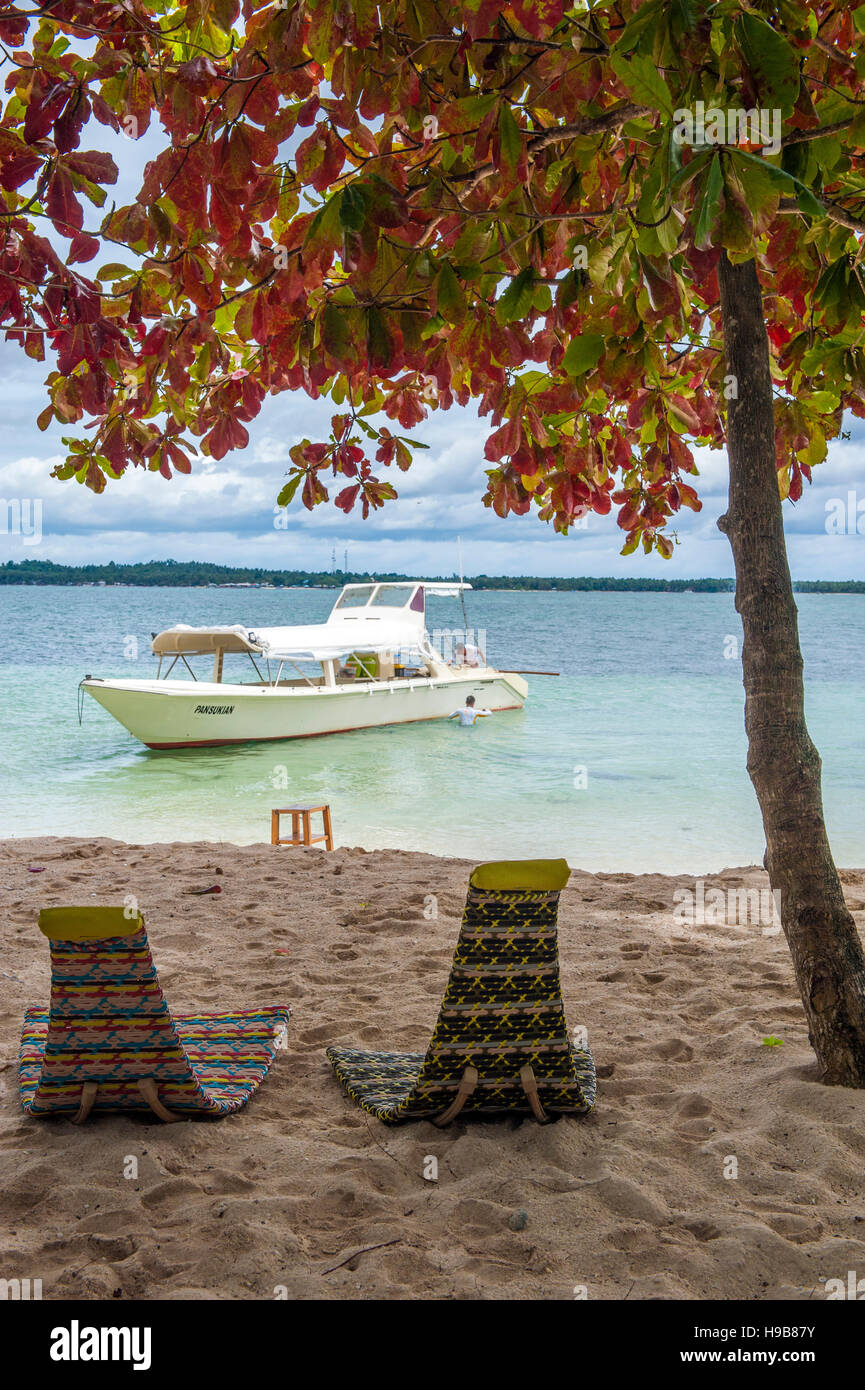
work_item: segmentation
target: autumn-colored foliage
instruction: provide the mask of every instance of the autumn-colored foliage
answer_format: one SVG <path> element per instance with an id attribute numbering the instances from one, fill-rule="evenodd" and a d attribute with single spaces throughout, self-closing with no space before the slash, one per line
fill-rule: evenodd
<path id="1" fill-rule="evenodd" d="M 97 490 L 135 464 L 164 474 L 189 471 L 195 447 L 218 458 L 242 446 L 267 394 L 296 389 L 334 401 L 332 437 L 296 445 L 282 503 L 299 493 L 308 508 L 334 494 L 337 507 L 379 508 L 396 490 L 384 475 L 411 465 L 414 432 L 432 410 L 473 402 L 489 421 L 487 502 L 500 515 L 532 508 L 564 531 L 586 510 L 616 512 L 626 545 L 673 553 L 665 527 L 681 506 L 699 509 L 691 444 L 724 444 L 726 399 L 716 265 L 722 247 L 734 261 L 756 256 L 772 345 L 779 485 L 794 501 L 840 427 L 843 408 L 865 415 L 860 207 L 865 196 L 865 11 L 813 0 L 624 0 L 566 5 L 560 0 L 467 0 L 446 7 L 428 0 L 193 1 L 185 6 L 136 0 L 59 0 L 46 15 L 0 0 L 0 29 L 6 97 L 0 120 L 0 327 L 32 357 L 49 362 L 50 403 L 40 417 L 81 427 L 58 471 Z M 99 146 L 100 127 L 137 139 L 157 125 L 165 135 L 132 205 L 107 205 L 116 164 Z M 741 124 L 732 142 L 700 144 L 679 140 L 676 117 L 701 103 L 712 110 L 777 114 L 778 150 Z"/>

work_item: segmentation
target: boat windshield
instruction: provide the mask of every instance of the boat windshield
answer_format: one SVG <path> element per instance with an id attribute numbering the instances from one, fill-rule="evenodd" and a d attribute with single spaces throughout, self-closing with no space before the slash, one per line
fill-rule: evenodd
<path id="1" fill-rule="evenodd" d="M 365 585 L 343 591 L 334 608 L 340 609 L 365 606 L 374 590 L 375 585 Z"/>
<path id="2" fill-rule="evenodd" d="M 408 606 L 419 588 L 417 584 L 395 584 L 362 585 L 344 590 L 335 606 L 335 610 L 363 607 L 377 607 L 400 608 Z"/>
<path id="3" fill-rule="evenodd" d="M 406 586 L 394 587 L 382 586 L 377 591 L 370 606 L 402 607 L 408 604 L 415 590 L 413 586 Z"/>

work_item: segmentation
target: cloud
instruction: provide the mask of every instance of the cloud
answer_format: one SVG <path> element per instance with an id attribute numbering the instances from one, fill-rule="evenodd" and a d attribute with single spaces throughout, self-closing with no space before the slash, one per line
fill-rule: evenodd
<path id="1" fill-rule="evenodd" d="M 38 556 L 66 563 L 148 560 L 154 558 L 201 559 L 241 565 L 319 569 L 342 565 L 347 548 L 349 568 L 436 575 L 453 573 L 457 566 L 457 537 L 461 537 L 466 573 L 566 575 L 730 576 L 733 571 L 729 545 L 715 524 L 726 507 L 727 461 L 723 451 L 699 450 L 697 487 L 704 504 L 698 515 L 684 509 L 675 520 L 678 543 L 669 563 L 654 555 L 620 556 L 623 539 L 613 517 L 590 517 L 587 527 L 559 537 L 533 515 L 502 520 L 481 503 L 486 481 L 483 448 L 491 426 L 471 408 L 434 413 L 411 433 L 431 447 L 418 451 L 411 471 L 381 470 L 396 486 L 400 497 L 364 522 L 358 512 L 346 517 L 330 504 L 308 513 L 295 498 L 284 529 L 275 528 L 275 502 L 289 465 L 289 448 L 300 439 L 325 437 L 333 405 L 297 394 L 268 399 L 250 430 L 250 446 L 219 462 L 199 457 L 190 476 L 170 480 L 136 468 L 97 497 L 78 484 L 50 479 L 51 470 L 64 457 L 60 425 L 40 434 L 34 420 L 44 404 L 47 365 L 33 363 L 11 345 L 0 346 L 0 391 L 5 429 L 0 432 L 0 499 L 41 498 L 44 536 L 38 547 L 2 530 L 5 509 L 0 509 L 0 561 Z M 863 422 L 851 421 L 850 439 L 836 442 L 799 503 L 784 505 L 792 573 L 801 578 L 865 578 L 865 548 L 859 535 L 827 535 L 827 507 L 857 488 L 865 439 Z"/>

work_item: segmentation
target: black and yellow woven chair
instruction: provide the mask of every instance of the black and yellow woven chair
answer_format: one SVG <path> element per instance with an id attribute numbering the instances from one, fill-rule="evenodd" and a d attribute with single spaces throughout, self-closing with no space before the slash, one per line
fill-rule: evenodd
<path id="1" fill-rule="evenodd" d="M 343 1087 L 363 1109 L 386 1123 L 425 1118 L 443 1126 L 462 1114 L 532 1113 L 541 1123 L 563 1113 L 582 1114 L 593 1108 L 596 1087 L 594 1063 L 589 1049 L 571 1043 L 561 995 L 557 935 L 558 900 L 571 872 L 564 860 L 485 863 L 473 872 L 451 973 L 431 1042 L 425 1054 L 372 1053 L 334 1046 L 326 1052 Z"/>

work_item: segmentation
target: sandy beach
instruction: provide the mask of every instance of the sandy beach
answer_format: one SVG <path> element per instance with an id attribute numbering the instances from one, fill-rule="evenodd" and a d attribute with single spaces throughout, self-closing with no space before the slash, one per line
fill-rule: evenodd
<path id="1" fill-rule="evenodd" d="M 396 851 L 296 851 L 206 843 L 127 845 L 116 840 L 30 839 L 0 844 L 2 1092 L 0 1171 L 3 1193 L 0 1273 L 42 1280 L 44 1299 L 574 1299 L 824 1299 L 824 1281 L 865 1269 L 865 1093 L 820 1086 L 783 936 L 763 928 L 682 922 L 674 893 L 695 888 L 693 878 L 574 872 L 560 908 L 560 954 L 568 1023 L 586 1026 L 600 1074 L 598 1104 L 590 1116 L 553 1123 L 459 1120 L 443 1131 L 424 1121 L 389 1129 L 366 1116 L 342 1094 L 323 1052 L 330 1042 L 419 1051 L 428 1040 L 448 974 L 471 862 Z M 139 1117 L 92 1117 L 84 1126 L 24 1116 L 16 1092 L 17 1051 L 24 1008 L 49 1001 L 49 953 L 36 924 L 40 906 L 120 902 L 134 895 L 145 915 L 161 983 L 174 1010 L 226 1009 L 265 1002 L 292 1006 L 289 1042 L 250 1107 L 223 1121 L 165 1125 Z M 763 870 L 751 866 L 706 878 L 706 889 L 766 888 Z M 850 907 L 865 922 L 865 870 L 842 874 Z M 221 893 L 198 897 L 189 891 L 219 884 Z M 426 1180 L 430 1157 L 437 1159 L 438 1180 Z"/>

